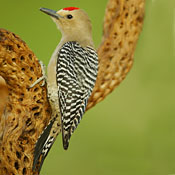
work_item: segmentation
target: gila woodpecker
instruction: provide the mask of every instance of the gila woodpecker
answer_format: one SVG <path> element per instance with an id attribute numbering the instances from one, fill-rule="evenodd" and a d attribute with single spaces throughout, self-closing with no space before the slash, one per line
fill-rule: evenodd
<path id="1" fill-rule="evenodd" d="M 98 57 L 94 47 L 92 36 L 91 22 L 86 12 L 83 10 L 76 7 L 67 7 L 69 8 L 64 8 L 56 12 L 56 11 L 45 8 L 41 8 L 40 10 L 45 13 L 51 16 L 51 17 L 60 31 L 61 31 L 62 37 L 52 56 L 48 65 L 47 74 L 48 98 L 50 102 L 52 110 L 52 118 L 48 125 L 43 132 L 37 141 L 34 153 L 34 158 L 33 169 L 35 169 L 40 155 L 42 155 L 41 166 L 43 162 L 55 140 L 61 128 L 62 132 L 62 136 L 63 144 L 64 149 L 68 149 L 69 141 L 72 134 L 77 127 L 85 111 L 88 100 L 91 94 L 95 84 L 98 70 Z"/>

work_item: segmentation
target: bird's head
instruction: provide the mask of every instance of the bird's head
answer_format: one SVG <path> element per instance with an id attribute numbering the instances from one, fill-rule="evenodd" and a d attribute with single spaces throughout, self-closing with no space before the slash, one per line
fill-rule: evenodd
<path id="1" fill-rule="evenodd" d="M 83 37 L 86 38 L 86 36 L 92 37 L 91 26 L 91 22 L 86 12 L 83 10 L 79 8 L 75 7 L 66 7 L 68 8 L 64 8 L 58 11 L 51 10 L 46 8 L 40 8 L 41 11 L 51 16 L 51 17 L 56 24 L 59 30 L 61 31 L 62 35 L 71 38 L 72 36 L 72 40 L 75 38 Z"/>

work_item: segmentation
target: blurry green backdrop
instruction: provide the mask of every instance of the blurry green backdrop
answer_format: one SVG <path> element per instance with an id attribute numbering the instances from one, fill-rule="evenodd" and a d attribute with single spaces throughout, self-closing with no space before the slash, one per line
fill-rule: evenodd
<path id="1" fill-rule="evenodd" d="M 63 150 L 60 136 L 59 136 L 44 163 L 41 174 L 46 175 L 126 175 L 169 175 L 175 174 L 175 0 L 147 0 L 145 20 L 143 30 L 139 40 L 135 54 L 135 62 L 131 71 L 119 87 L 103 101 L 85 114 L 81 123 L 71 139 L 68 152 Z M 103 17 L 107 0 L 90 0 L 86 1 L 80 0 L 67 0 L 63 1 L 53 0 L 32 0 L 28 1 L 20 0 L 7 0 L 9 1 L 0 0 L 0 27 L 7 29 L 19 35 L 45 64 L 48 64 L 49 59 L 60 39 L 60 34 L 57 30 L 55 25 L 49 17 L 38 10 L 41 7 L 50 8 L 56 10 L 69 6 L 76 6 L 85 9 L 91 18 L 93 25 L 93 36 L 97 48 L 101 40 Z"/>

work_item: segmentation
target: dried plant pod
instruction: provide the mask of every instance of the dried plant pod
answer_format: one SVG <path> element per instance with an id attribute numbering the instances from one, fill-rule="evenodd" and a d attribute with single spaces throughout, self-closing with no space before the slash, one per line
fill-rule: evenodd
<path id="1" fill-rule="evenodd" d="M 5 112 L 6 105 L 8 100 L 8 90 L 7 85 L 4 79 L 0 76 L 0 126 L 3 126 L 4 128 L 5 124 L 4 119 L 3 119 L 5 116 L 4 112 Z M 2 137 L 2 131 L 0 134 L 0 140 Z"/>
<path id="2" fill-rule="evenodd" d="M 1 116 L 0 136 L 0 174 L 4 175 L 8 175 L 12 174 L 17 175 L 27 175 L 32 174 L 32 166 L 34 145 L 37 139 L 47 123 L 48 123 L 50 115 L 50 107 L 47 101 L 46 90 L 46 86 L 42 87 L 38 84 L 33 88 L 29 90 L 29 86 L 38 78 L 42 76 L 40 64 L 39 64 L 37 59 L 33 53 L 23 41 L 19 37 L 12 33 L 2 29 L 0 31 L 0 74 L 6 81 L 9 93 L 6 108 L 4 112 L 4 117 Z"/>
<path id="3" fill-rule="evenodd" d="M 8 91 L 7 85 L 4 79 L 2 79 L 4 78 L 0 76 L 0 123 L 1 121 L 1 117 L 4 112 L 5 108 L 7 103 Z"/>
<path id="4" fill-rule="evenodd" d="M 29 86 L 42 75 L 41 68 L 36 57 L 24 42 L 16 35 L 3 29 L 0 29 L 0 75 L 6 81 L 5 85 L 8 89 L 7 102 L 2 105 L 2 115 L 0 115 L 0 175 L 37 175 L 39 172 L 32 172 L 34 146 L 39 136 L 49 121 L 51 116 L 51 110 L 47 98 L 47 92 L 46 85 L 41 88 L 42 81 L 34 87 L 30 89 Z M 96 84 L 88 103 L 87 109 L 89 109 L 102 100 L 123 80 L 131 68 L 133 61 L 134 52 L 138 38 L 142 28 L 144 12 L 144 0 L 109 0 L 106 11 L 104 23 L 104 33 L 102 42 L 98 50 L 99 58 L 99 71 Z"/>

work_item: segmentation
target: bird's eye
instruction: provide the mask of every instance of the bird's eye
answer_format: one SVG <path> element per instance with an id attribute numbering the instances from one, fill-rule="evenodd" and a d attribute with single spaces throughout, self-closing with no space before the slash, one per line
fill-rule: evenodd
<path id="1" fill-rule="evenodd" d="M 68 14 L 67 17 L 68 19 L 72 19 L 74 17 L 70 14 Z"/>

